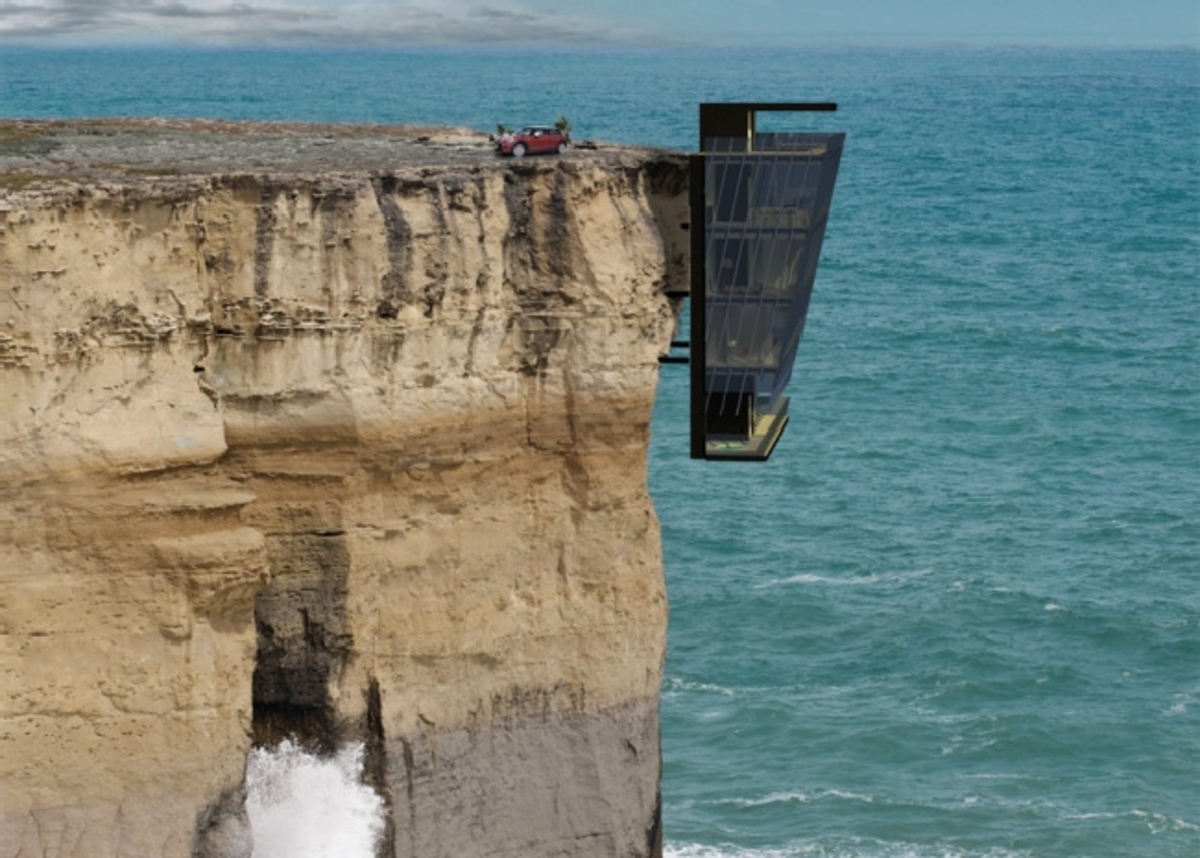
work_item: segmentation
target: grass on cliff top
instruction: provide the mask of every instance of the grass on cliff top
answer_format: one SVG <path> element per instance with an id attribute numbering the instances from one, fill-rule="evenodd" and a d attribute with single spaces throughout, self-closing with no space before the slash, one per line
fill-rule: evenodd
<path id="1" fill-rule="evenodd" d="M 63 176 L 46 173 L 15 170 L 7 171 L 0 170 L 0 191 L 17 192 L 24 190 L 37 183 L 50 183 L 63 181 Z M 105 164 L 100 168 L 116 177 L 172 177 L 182 175 L 182 171 L 173 167 L 161 167 L 157 166 L 145 167 Z"/>
<path id="2" fill-rule="evenodd" d="M 176 176 L 181 175 L 181 170 L 177 167 L 154 165 L 148 165 L 144 166 L 112 163 L 105 163 L 98 166 L 117 174 L 133 176 Z"/>
<path id="3" fill-rule="evenodd" d="M 23 123 L 10 120 L 0 120 L 0 143 L 19 142 L 24 142 L 38 139 L 45 136 L 49 133 L 48 129 L 30 126 Z"/>
<path id="4" fill-rule="evenodd" d="M 19 171 L 12 171 L 8 172 L 0 172 L 0 189 L 15 192 L 23 190 L 35 182 L 53 181 L 53 177 L 45 174 Z"/>

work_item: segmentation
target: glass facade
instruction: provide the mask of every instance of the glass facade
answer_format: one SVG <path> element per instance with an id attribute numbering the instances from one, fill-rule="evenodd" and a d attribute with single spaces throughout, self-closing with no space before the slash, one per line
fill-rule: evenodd
<path id="1" fill-rule="evenodd" d="M 704 137 L 702 151 L 693 165 L 693 183 L 699 178 L 703 190 L 692 190 L 692 224 L 703 224 L 702 236 L 694 236 L 692 304 L 693 418 L 692 456 L 704 458 L 766 459 L 787 422 L 788 398 L 784 395 L 807 314 L 845 135 L 840 133 L 755 133 L 751 114 L 745 135 Z"/>

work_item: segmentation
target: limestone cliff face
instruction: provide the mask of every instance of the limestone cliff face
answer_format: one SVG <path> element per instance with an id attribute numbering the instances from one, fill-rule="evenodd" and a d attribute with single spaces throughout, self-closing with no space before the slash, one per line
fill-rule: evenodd
<path id="1" fill-rule="evenodd" d="M 618 151 L 599 157 L 321 174 L 208 175 L 60 183 L 0 196 L 0 857 L 243 855 L 239 794 L 249 744 L 293 733 L 317 744 L 365 740 L 369 778 L 388 801 L 391 817 L 385 853 L 400 856 L 654 855 L 657 847 L 658 699 L 667 620 L 657 522 L 645 485 L 645 454 L 658 365 L 674 320 L 665 290 L 682 286 L 682 163 Z"/>

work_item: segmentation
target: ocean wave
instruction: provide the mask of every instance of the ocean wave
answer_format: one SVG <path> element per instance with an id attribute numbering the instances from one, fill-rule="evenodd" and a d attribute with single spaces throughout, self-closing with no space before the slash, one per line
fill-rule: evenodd
<path id="1" fill-rule="evenodd" d="M 878 583 L 881 579 L 876 575 L 851 578 L 841 578 L 808 573 L 804 573 L 781 579 L 769 581 L 756 585 L 756 589 L 764 589 L 777 586 L 796 584 L 822 584 L 840 586 L 863 586 Z"/>
<path id="2" fill-rule="evenodd" d="M 1129 812 L 1129 816 L 1145 824 L 1154 835 L 1166 832 L 1200 832 L 1200 824 L 1190 822 L 1158 812 L 1135 809 Z"/>
<path id="3" fill-rule="evenodd" d="M 664 858 L 795 858 L 795 856 L 807 856 L 821 853 L 811 849 L 800 850 L 787 848 L 781 849 L 745 849 L 733 846 L 707 846 L 695 844 L 685 844 L 681 845 L 665 845 L 664 850 Z"/>
<path id="4" fill-rule="evenodd" d="M 790 848 L 776 849 L 745 849 L 733 846 L 707 846 L 695 844 L 685 844 L 681 845 L 665 845 L 664 850 L 664 858 L 794 858 L 798 856 L 807 856 L 823 854 L 815 849 L 794 849 Z"/>
<path id="5" fill-rule="evenodd" d="M 737 694 L 733 689 L 710 683 L 688 681 L 677 678 L 667 678 L 664 693 L 677 692 L 699 692 L 715 694 L 726 697 L 733 697 Z"/>
<path id="6" fill-rule="evenodd" d="M 1175 718 L 1187 714 L 1190 706 L 1196 702 L 1198 696 L 1200 696 L 1200 688 L 1196 688 L 1191 690 L 1173 695 L 1174 703 L 1167 709 L 1163 712 L 1163 716 L 1169 718 Z"/>
<path id="7" fill-rule="evenodd" d="M 747 798 L 737 797 L 717 800 L 710 803 L 714 805 L 726 805 L 740 807 L 759 807 L 787 803 L 808 804 L 827 799 L 836 799 L 874 804 L 875 800 L 872 796 L 833 789 L 825 789 L 811 792 L 800 790 L 775 792 L 756 798 Z"/>
<path id="8" fill-rule="evenodd" d="M 959 753 L 974 753 L 994 746 L 999 743 L 1000 739 L 995 737 L 989 738 L 968 737 L 961 735 L 955 735 L 950 738 L 949 742 L 940 749 L 941 756 L 948 756 Z"/>
<path id="9" fill-rule="evenodd" d="M 989 849 L 984 851 L 966 850 L 944 845 L 924 845 L 855 840 L 839 843 L 812 841 L 794 842 L 780 847 L 743 847 L 730 844 L 713 845 L 693 844 L 665 844 L 663 858 L 811 858 L 815 856 L 822 858 L 1031 858 L 1031 853 L 1000 848 Z"/>
<path id="10" fill-rule="evenodd" d="M 849 577 L 844 577 L 806 573 L 802 573 L 782 578 L 765 581 L 755 585 L 755 589 L 765 589 L 789 585 L 804 584 L 839 586 L 868 586 L 878 584 L 890 584 L 903 583 L 925 577 L 933 573 L 933 568 L 912 571 Z"/>

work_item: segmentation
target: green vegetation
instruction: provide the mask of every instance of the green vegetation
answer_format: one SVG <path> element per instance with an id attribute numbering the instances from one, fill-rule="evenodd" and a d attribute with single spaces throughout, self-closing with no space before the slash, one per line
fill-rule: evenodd
<path id="1" fill-rule="evenodd" d="M 109 163 L 98 165 L 103 169 L 122 175 L 137 176 L 176 176 L 181 175 L 181 170 L 176 167 L 152 165 L 143 166 L 124 164 Z"/>
<path id="2" fill-rule="evenodd" d="M 0 172 L 0 189 L 16 192 L 23 190 L 35 182 L 52 180 L 51 176 L 43 174 L 19 171 Z"/>
<path id="3" fill-rule="evenodd" d="M 44 128 L 30 127 L 24 124 L 9 120 L 0 120 L 0 143 L 17 142 L 23 142 L 38 139 L 45 136 L 50 132 Z"/>
<path id="4" fill-rule="evenodd" d="M 567 136 L 569 136 L 572 129 L 572 126 L 569 120 L 564 116 L 560 115 L 555 121 L 554 126 L 557 130 Z"/>

